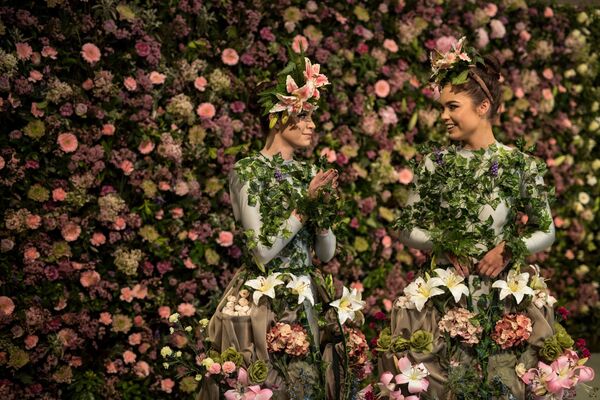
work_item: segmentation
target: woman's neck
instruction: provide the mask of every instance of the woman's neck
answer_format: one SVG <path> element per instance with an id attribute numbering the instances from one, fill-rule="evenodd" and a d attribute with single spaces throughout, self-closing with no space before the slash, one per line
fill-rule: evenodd
<path id="1" fill-rule="evenodd" d="M 265 145 L 261 152 L 264 155 L 271 157 L 277 154 L 281 153 L 283 160 L 292 160 L 295 149 L 285 140 L 279 135 L 274 135 L 268 137 Z"/>
<path id="2" fill-rule="evenodd" d="M 464 144 L 463 149 L 468 150 L 475 150 L 486 149 L 492 145 L 497 142 L 496 141 L 490 124 L 481 129 L 481 131 L 477 132 L 469 137 Z"/>

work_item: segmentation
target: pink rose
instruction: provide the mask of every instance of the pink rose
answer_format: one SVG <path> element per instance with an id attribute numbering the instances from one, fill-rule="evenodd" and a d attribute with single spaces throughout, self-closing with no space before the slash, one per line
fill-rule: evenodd
<path id="1" fill-rule="evenodd" d="M 554 15 L 553 9 L 549 7 L 546 7 L 544 11 L 544 17 L 548 18 L 552 18 Z"/>
<path id="2" fill-rule="evenodd" d="M 117 217 L 114 222 L 113 225 L 113 229 L 118 230 L 122 230 L 126 228 L 127 224 L 124 218 L 122 217 Z"/>
<path id="3" fill-rule="evenodd" d="M 383 43 L 383 46 L 384 48 L 392 53 L 396 53 L 399 49 L 397 44 L 394 40 L 390 39 L 385 39 Z"/>
<path id="4" fill-rule="evenodd" d="M 101 277 L 99 273 L 93 270 L 89 270 L 84 272 L 83 272 L 80 277 L 80 282 L 83 287 L 89 287 L 97 285 L 100 281 Z"/>
<path id="5" fill-rule="evenodd" d="M 131 364 L 135 362 L 137 357 L 136 354 L 129 350 L 128 350 L 123 353 L 123 359 L 126 364 Z"/>
<path id="6" fill-rule="evenodd" d="M 28 60 L 32 57 L 31 56 L 33 53 L 32 49 L 30 45 L 26 43 L 18 42 L 20 43 L 16 43 L 16 47 L 17 57 L 21 60 Z"/>
<path id="7" fill-rule="evenodd" d="M 26 224 L 29 229 L 36 229 L 40 227 L 42 218 L 38 215 L 33 214 L 26 217 Z"/>
<path id="8" fill-rule="evenodd" d="M 161 390 L 167 393 L 171 393 L 174 386 L 175 386 L 175 382 L 171 379 L 170 378 L 166 378 L 161 380 Z"/>
<path id="9" fill-rule="evenodd" d="M 390 236 L 389 235 L 385 235 L 382 239 L 381 242 L 383 247 L 386 248 L 390 248 L 392 244 L 392 240 Z"/>
<path id="10" fill-rule="evenodd" d="M 201 103 L 198 107 L 196 111 L 200 118 L 205 119 L 211 119 L 216 114 L 216 110 L 214 106 L 210 103 Z"/>
<path id="11" fill-rule="evenodd" d="M 6 296 L 0 296 L 0 316 L 8 316 L 12 314 L 15 308 L 14 301 L 13 303 L 12 299 Z"/>
<path id="12" fill-rule="evenodd" d="M 57 141 L 62 151 L 66 153 L 70 153 L 75 151 L 78 147 L 78 142 L 77 138 L 74 134 L 70 133 L 60 133 L 58 137 Z"/>
<path id="13" fill-rule="evenodd" d="M 191 258 L 187 257 L 184 261 L 184 266 L 188 269 L 195 269 L 198 267 L 193 261 Z"/>
<path id="14" fill-rule="evenodd" d="M 132 77 L 126 77 L 124 80 L 124 84 L 125 88 L 129 91 L 135 91 L 137 88 L 137 84 L 136 80 Z"/>
<path id="15" fill-rule="evenodd" d="M 94 84 L 92 80 L 90 79 L 86 79 L 82 84 L 82 88 L 85 90 L 91 90 L 94 86 Z"/>
<path id="16" fill-rule="evenodd" d="M 236 366 L 234 362 L 231 361 L 227 361 L 223 363 L 222 368 L 224 373 L 229 374 L 235 372 L 236 368 Z"/>
<path id="17" fill-rule="evenodd" d="M 57 188 L 52 191 L 52 197 L 54 201 L 64 201 L 66 197 L 67 193 L 61 188 Z"/>
<path id="18" fill-rule="evenodd" d="M 531 34 L 527 31 L 524 30 L 519 33 L 519 38 L 523 41 L 528 42 L 531 38 Z"/>
<path id="19" fill-rule="evenodd" d="M 491 18 L 492 18 L 496 15 L 498 8 L 495 4 L 491 3 L 487 3 L 484 9 L 484 10 L 487 16 Z"/>
<path id="20" fill-rule="evenodd" d="M 393 108 L 390 106 L 385 106 L 380 109 L 378 113 L 381 118 L 383 123 L 386 125 L 395 125 L 398 121 L 397 115 Z"/>
<path id="21" fill-rule="evenodd" d="M 403 168 L 399 173 L 398 178 L 399 182 L 405 185 L 408 185 L 413 179 L 413 175 L 414 177 L 412 170 L 411 170 L 407 168 Z"/>
<path id="22" fill-rule="evenodd" d="M 188 303 L 181 303 L 178 307 L 177 312 L 183 316 L 190 317 L 194 316 L 196 311 L 195 307 L 192 304 Z"/>
<path id="23" fill-rule="evenodd" d="M 114 135 L 116 129 L 114 125 L 110 123 L 107 123 L 103 125 L 102 130 L 102 134 L 106 136 L 110 136 Z"/>
<path id="24" fill-rule="evenodd" d="M 95 45 L 91 43 L 87 43 L 82 46 L 82 49 L 81 54 L 85 61 L 91 64 L 93 64 L 98 61 L 99 61 L 101 57 L 101 53 L 98 47 Z"/>
<path id="25" fill-rule="evenodd" d="M 233 244 L 233 240 L 234 236 L 230 231 L 221 231 L 217 240 L 217 243 L 224 247 L 229 247 Z"/>
<path id="26" fill-rule="evenodd" d="M 383 302 L 384 307 L 388 312 L 391 311 L 393 304 L 393 302 L 389 299 L 384 299 Z"/>
<path id="27" fill-rule="evenodd" d="M 124 160 L 120 163 L 119 167 L 124 173 L 127 177 L 128 176 L 134 171 L 134 164 L 129 160 Z"/>
<path id="28" fill-rule="evenodd" d="M 132 290 L 128 287 L 126 287 L 121 289 L 121 294 L 119 298 L 124 301 L 129 303 L 132 301 L 133 301 L 134 296 Z"/>
<path id="29" fill-rule="evenodd" d="M 144 140 L 139 144 L 138 149 L 139 150 L 141 154 L 148 154 L 152 152 L 155 147 L 155 145 L 153 141 L 149 139 L 145 139 L 147 140 Z"/>
<path id="30" fill-rule="evenodd" d="M 389 83 L 385 80 L 378 80 L 375 84 L 375 94 L 379 97 L 383 98 L 387 97 L 390 91 L 390 87 Z"/>
<path id="31" fill-rule="evenodd" d="M 552 89 L 551 91 L 549 88 L 544 88 L 542 91 L 543 98 L 547 100 L 549 100 L 553 99 L 554 95 L 553 97 Z"/>
<path id="32" fill-rule="evenodd" d="M 139 333 L 134 333 L 130 335 L 128 339 L 128 343 L 133 346 L 138 345 L 142 342 L 141 341 L 142 335 Z"/>
<path id="33" fill-rule="evenodd" d="M 149 376 L 150 372 L 150 367 L 148 363 L 144 361 L 138 361 L 134 367 L 134 372 L 137 376 L 141 378 Z"/>
<path id="34" fill-rule="evenodd" d="M 57 57 L 57 52 L 53 47 L 49 46 L 44 46 L 42 50 L 41 55 L 44 57 L 48 57 L 52 59 L 56 59 Z"/>
<path id="35" fill-rule="evenodd" d="M 194 86 L 197 90 L 202 92 L 206 90 L 206 87 L 208 83 L 206 79 L 202 75 L 194 80 Z"/>
<path id="36" fill-rule="evenodd" d="M 221 366 L 220 364 L 215 362 L 209 367 L 208 372 L 208 373 L 213 375 L 218 374 L 221 372 Z"/>
<path id="37" fill-rule="evenodd" d="M 296 35 L 293 39 L 292 46 L 292 50 L 296 53 L 300 54 L 303 50 L 305 53 L 308 48 L 308 42 L 307 38 L 301 35 Z"/>
<path id="38" fill-rule="evenodd" d="M 167 76 L 156 71 L 152 71 L 150 74 L 149 78 L 152 84 L 161 84 L 165 82 L 166 77 Z"/>
<path id="39" fill-rule="evenodd" d="M 34 348 L 37 344 L 39 339 L 38 336 L 34 335 L 28 335 L 25 339 L 25 345 L 27 350 Z"/>
<path id="40" fill-rule="evenodd" d="M 235 49 L 229 48 L 225 48 L 222 53 L 221 58 L 224 64 L 231 66 L 233 66 L 237 64 L 239 60 L 239 58 L 238 54 Z"/>
<path id="41" fill-rule="evenodd" d="M 61 233 L 63 237 L 66 241 L 71 242 L 77 240 L 81 233 L 81 227 L 75 223 L 69 222 L 69 223 L 65 224 L 61 230 Z"/>
<path id="42" fill-rule="evenodd" d="M 102 312 L 100 315 L 99 322 L 105 325 L 110 325 L 112 322 L 112 317 L 110 313 L 106 312 Z"/>
<path id="43" fill-rule="evenodd" d="M 145 42 L 136 42 L 135 47 L 137 54 L 141 57 L 147 57 L 150 53 L 150 46 Z"/>
<path id="44" fill-rule="evenodd" d="M 24 253 L 24 257 L 25 261 L 33 261 L 39 258 L 40 256 L 40 254 L 35 247 L 29 247 L 25 249 Z"/>
<path id="45" fill-rule="evenodd" d="M 99 232 L 94 232 L 91 239 L 90 238 L 90 243 L 94 246 L 99 246 L 105 243 L 106 243 L 106 237 L 103 233 Z"/>
<path id="46" fill-rule="evenodd" d="M 165 319 L 169 317 L 171 314 L 171 310 L 169 306 L 160 306 L 158 310 L 158 313 L 160 317 Z"/>
<path id="47" fill-rule="evenodd" d="M 553 70 L 549 68 L 545 68 L 543 71 L 542 75 L 548 80 L 552 80 L 554 76 Z"/>
<path id="48" fill-rule="evenodd" d="M 43 74 L 40 72 L 36 70 L 31 70 L 33 71 L 30 71 L 28 80 L 34 82 L 35 82 L 39 81 L 43 79 Z"/>

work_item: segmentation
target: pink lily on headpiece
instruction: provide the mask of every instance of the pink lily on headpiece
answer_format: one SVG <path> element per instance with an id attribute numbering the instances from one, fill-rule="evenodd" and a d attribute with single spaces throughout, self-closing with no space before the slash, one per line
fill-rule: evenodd
<path id="1" fill-rule="evenodd" d="M 314 82 L 314 91 L 313 96 L 316 100 L 320 98 L 320 94 L 317 88 L 330 84 L 327 77 L 323 74 L 320 74 L 320 64 L 315 64 L 313 65 L 309 59 L 305 57 L 305 68 L 304 75 L 308 83 L 310 81 Z"/>
<path id="2" fill-rule="evenodd" d="M 287 111 L 290 113 L 297 113 L 307 109 L 307 102 L 313 95 L 315 89 L 313 81 L 309 81 L 303 86 L 300 88 L 289 74 L 286 79 L 286 91 L 292 95 L 290 96 L 283 95 L 278 93 L 276 96 L 278 98 L 279 102 L 272 107 L 269 111 L 269 113 L 276 113 L 282 111 Z"/>

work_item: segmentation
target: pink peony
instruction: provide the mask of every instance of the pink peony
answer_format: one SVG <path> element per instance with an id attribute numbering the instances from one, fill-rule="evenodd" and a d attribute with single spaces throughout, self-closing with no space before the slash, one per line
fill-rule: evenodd
<path id="1" fill-rule="evenodd" d="M 101 278 L 100 274 L 98 272 L 91 270 L 82 273 L 80 277 L 80 282 L 83 287 L 89 287 L 97 285 L 100 282 Z"/>
<path id="2" fill-rule="evenodd" d="M 206 79 L 202 75 L 194 80 L 194 86 L 197 90 L 202 92 L 206 90 L 206 87 L 208 83 Z"/>
<path id="3" fill-rule="evenodd" d="M 194 306 L 192 304 L 188 303 L 181 303 L 178 307 L 178 313 L 182 315 L 182 316 L 191 317 L 195 315 L 196 310 Z"/>
<path id="4" fill-rule="evenodd" d="M 292 45 L 292 50 L 296 53 L 300 54 L 303 50 L 305 53 L 308 48 L 308 42 L 307 38 L 301 35 L 297 35 L 293 38 Z"/>
<path id="5" fill-rule="evenodd" d="M 231 66 L 233 66 L 237 64 L 239 60 L 239 58 L 238 54 L 235 49 L 229 48 L 225 48 L 221 54 L 221 58 L 224 64 Z"/>
<path id="6" fill-rule="evenodd" d="M 57 141 L 62 151 L 66 153 L 70 153 L 75 151 L 78 147 L 78 142 L 77 138 L 74 134 L 70 133 L 60 133 L 58 137 Z"/>
<path id="7" fill-rule="evenodd" d="M 227 361 L 223 363 L 222 368 L 223 372 L 227 374 L 230 374 L 236 371 L 236 366 L 234 362 L 230 361 Z"/>
<path id="8" fill-rule="evenodd" d="M 90 243 L 94 246 L 99 246 L 105 243 L 106 243 L 106 237 L 103 233 L 99 232 L 94 232 L 91 239 L 90 238 Z"/>
<path id="9" fill-rule="evenodd" d="M 110 123 L 107 123 L 103 125 L 102 130 L 102 134 L 106 136 L 110 136 L 114 135 L 116 129 L 114 125 Z"/>
<path id="10" fill-rule="evenodd" d="M 383 46 L 384 48 L 392 53 L 396 53 L 399 49 L 397 44 L 394 40 L 390 39 L 385 39 L 383 43 Z"/>
<path id="11" fill-rule="evenodd" d="M 63 201 L 66 199 L 67 193 L 61 188 L 57 188 L 52 191 L 52 197 L 54 201 Z"/>
<path id="12" fill-rule="evenodd" d="M 411 169 L 407 168 L 404 168 L 399 172 L 398 177 L 399 182 L 405 185 L 407 185 L 412 182 L 414 175 Z"/>
<path id="13" fill-rule="evenodd" d="M 161 390 L 167 393 L 171 393 L 174 386 L 175 386 L 175 382 L 171 379 L 170 378 L 166 378 L 161 380 Z"/>
<path id="14" fill-rule="evenodd" d="M 201 103 L 197 108 L 196 112 L 200 117 L 202 119 L 210 119 L 215 116 L 216 110 L 214 106 L 210 103 Z"/>
<path id="15" fill-rule="evenodd" d="M 32 49 L 30 45 L 26 43 L 18 42 L 20 43 L 16 43 L 16 47 L 17 57 L 21 60 L 29 60 L 31 57 L 33 53 Z"/>
<path id="16" fill-rule="evenodd" d="M 6 296 L 0 296 L 0 316 L 8 316 L 12 314 L 15 308 L 14 301 L 13 303 L 12 299 Z"/>
<path id="17" fill-rule="evenodd" d="M 34 335 L 28 335 L 24 340 L 26 348 L 27 350 L 34 348 L 37 344 L 39 339 L 38 336 Z"/>
<path id="18" fill-rule="evenodd" d="M 208 368 L 208 373 L 213 375 L 218 374 L 221 372 L 221 366 L 220 364 L 215 362 Z"/>
<path id="19" fill-rule="evenodd" d="M 132 77 L 126 77 L 124 80 L 124 84 L 125 88 L 129 91 L 135 91 L 137 87 L 137 83 L 135 79 Z"/>
<path id="20" fill-rule="evenodd" d="M 387 97 L 390 92 L 390 87 L 389 83 L 385 80 L 378 80 L 375 84 L 374 89 L 375 87 L 375 94 L 379 97 L 383 98 Z"/>
<path id="21" fill-rule="evenodd" d="M 149 76 L 150 82 L 155 85 L 164 83 L 166 79 L 166 75 L 160 73 L 156 71 L 152 71 Z"/>
<path id="22" fill-rule="evenodd" d="M 168 318 L 171 314 L 171 310 L 170 307 L 166 306 L 160 306 L 158 310 L 158 313 L 160 317 L 164 319 Z"/>
<path id="23" fill-rule="evenodd" d="M 139 150 L 141 154 L 147 154 L 151 153 L 154 149 L 155 145 L 153 141 L 149 139 L 146 139 L 139 143 L 138 150 Z"/>
<path id="24" fill-rule="evenodd" d="M 81 227 L 75 223 L 69 222 L 62 227 L 61 232 L 61 233 L 63 237 L 66 241 L 70 242 L 74 241 L 78 239 L 81 233 Z"/>
<path id="25" fill-rule="evenodd" d="M 123 359 L 126 364 L 131 364 L 135 362 L 137 357 L 136 354 L 129 350 L 128 350 L 123 353 Z"/>
<path id="26" fill-rule="evenodd" d="M 232 246 L 233 242 L 234 234 L 228 231 L 221 231 L 217 240 L 217 243 L 224 247 L 228 247 Z"/>
<path id="27" fill-rule="evenodd" d="M 149 376 L 150 372 L 150 367 L 148 363 L 144 361 L 138 361 L 134 367 L 134 372 L 137 376 L 141 378 Z"/>
<path id="28" fill-rule="evenodd" d="M 101 57 L 101 53 L 98 47 L 95 45 L 91 43 L 87 43 L 82 46 L 82 49 L 81 54 L 85 61 L 91 64 L 93 64 L 99 61 Z"/>

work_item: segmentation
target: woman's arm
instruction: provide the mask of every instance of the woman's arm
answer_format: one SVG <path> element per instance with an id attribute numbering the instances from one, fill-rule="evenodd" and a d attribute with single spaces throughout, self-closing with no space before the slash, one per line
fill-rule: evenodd
<path id="1" fill-rule="evenodd" d="M 325 262 L 329 262 L 333 257 L 335 253 L 336 247 L 336 236 L 330 228 L 323 232 L 318 232 L 316 235 L 314 247 L 315 247 L 315 252 L 317 256 L 321 261 Z"/>
<path id="2" fill-rule="evenodd" d="M 298 232 L 302 229 L 303 224 L 295 215 L 291 215 L 281 226 L 281 231 L 287 230 L 291 232 L 288 237 L 284 237 L 281 234 L 276 238 L 271 246 L 266 246 L 258 239 L 262 226 L 260 211 L 260 205 L 258 201 L 254 206 L 249 205 L 248 200 L 248 183 L 242 181 L 234 169 L 230 174 L 229 180 L 231 201 L 233 208 L 235 219 L 241 223 L 244 230 L 252 230 L 257 244 L 251 251 L 258 262 L 265 265 L 278 255 Z"/>
<path id="3" fill-rule="evenodd" d="M 552 218 L 550 225 L 547 231 L 537 231 L 532 233 L 529 237 L 523 238 L 523 240 L 527 248 L 529 254 L 533 254 L 545 250 L 551 246 L 555 239 L 555 227 Z M 546 211 L 549 216 L 551 216 L 551 210 L 547 201 L 546 202 Z"/>
<path id="4" fill-rule="evenodd" d="M 410 231 L 406 230 L 400 231 L 399 240 L 404 244 L 412 248 L 415 248 L 421 250 L 431 250 L 433 247 L 433 243 L 431 239 L 430 233 L 426 230 L 418 227 L 413 227 Z M 410 191 L 406 206 L 409 207 L 416 203 L 420 201 L 420 195 L 414 191 Z"/>

